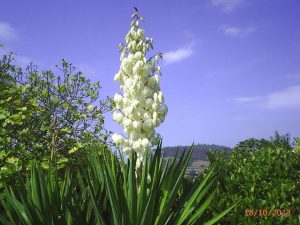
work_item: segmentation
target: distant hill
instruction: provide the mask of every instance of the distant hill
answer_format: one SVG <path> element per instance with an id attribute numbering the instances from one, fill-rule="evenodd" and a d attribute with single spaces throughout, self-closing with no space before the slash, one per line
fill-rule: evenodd
<path id="1" fill-rule="evenodd" d="M 197 144 L 199 145 L 194 145 L 194 150 L 188 167 L 186 173 L 186 175 L 193 177 L 197 177 L 204 169 L 208 167 L 210 163 L 209 162 L 207 156 L 207 152 L 210 150 L 216 150 L 227 151 L 228 154 L 230 154 L 232 150 L 231 148 L 224 146 L 217 145 Z M 177 149 L 180 156 L 183 153 L 184 149 L 190 149 L 191 146 L 180 146 L 178 147 L 165 147 L 163 148 L 164 154 L 164 158 L 167 159 L 172 159 L 175 155 Z"/>
<path id="2" fill-rule="evenodd" d="M 200 144 L 196 144 L 198 145 L 194 145 L 194 149 L 193 153 L 191 157 L 190 163 L 191 163 L 198 160 L 207 161 L 207 152 L 210 150 L 224 150 L 228 152 L 230 154 L 232 150 L 231 148 L 224 146 L 216 145 Z M 185 149 L 189 150 L 191 146 L 180 146 L 178 147 L 164 147 L 163 149 L 164 153 L 164 157 L 174 157 L 177 150 L 179 151 L 179 156 L 184 150 Z"/>

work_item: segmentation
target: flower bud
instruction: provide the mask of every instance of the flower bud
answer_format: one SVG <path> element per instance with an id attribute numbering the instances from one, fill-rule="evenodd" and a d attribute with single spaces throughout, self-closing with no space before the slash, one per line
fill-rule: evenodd
<path id="1" fill-rule="evenodd" d="M 161 91 L 159 91 L 157 96 L 159 103 L 163 103 L 163 96 Z"/>
<path id="2" fill-rule="evenodd" d="M 119 72 L 115 74 L 117 75 L 114 76 L 114 81 L 119 81 L 121 77 L 120 73 Z"/>
<path id="3" fill-rule="evenodd" d="M 137 33 L 138 37 L 142 39 L 143 37 L 144 39 L 144 31 L 142 29 L 138 29 Z"/>
<path id="4" fill-rule="evenodd" d="M 158 96 L 156 92 L 155 92 L 153 96 L 154 102 L 157 102 L 158 100 L 157 96 L 158 98 Z"/>

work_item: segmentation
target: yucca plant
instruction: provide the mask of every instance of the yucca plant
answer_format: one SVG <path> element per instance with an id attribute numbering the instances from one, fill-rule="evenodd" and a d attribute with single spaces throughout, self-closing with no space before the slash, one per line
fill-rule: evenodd
<path id="1" fill-rule="evenodd" d="M 209 205 L 215 194 L 213 185 L 217 175 L 213 168 L 200 182 L 194 184 L 190 193 L 181 195 L 180 191 L 187 166 L 192 152 L 192 148 L 179 157 L 177 153 L 173 160 L 164 161 L 160 142 L 154 154 L 149 154 L 138 170 L 136 166 L 136 154 L 127 160 L 121 156 L 119 160 L 115 155 L 106 153 L 100 157 L 91 156 L 89 165 L 74 175 L 66 170 L 64 178 L 57 176 L 55 170 L 50 168 L 46 174 L 40 166 L 33 164 L 31 171 L 31 177 L 27 178 L 25 183 L 21 179 L 19 188 L 7 187 L 2 198 L 0 207 L 3 211 L 0 216 L 1 224 L 22 224 L 27 225 L 56 224 L 78 224 L 82 225 L 89 224 L 112 225 L 169 225 L 192 224 L 213 224 L 226 214 L 234 205 L 209 221 L 201 221 L 201 215 Z"/>
<path id="2" fill-rule="evenodd" d="M 136 156 L 135 154 L 127 161 L 121 156 L 119 161 L 116 157 L 106 157 L 101 165 L 97 159 L 92 160 L 91 166 L 92 171 L 89 175 L 89 180 L 99 181 L 103 180 L 105 184 L 108 196 L 110 201 L 114 225 L 169 225 L 192 224 L 214 224 L 235 206 L 234 205 L 215 217 L 208 221 L 201 221 L 201 215 L 208 207 L 215 194 L 213 186 L 217 175 L 213 168 L 200 183 L 195 183 L 190 193 L 186 195 L 179 195 L 180 190 L 187 166 L 193 150 L 192 148 L 188 151 L 184 153 L 179 158 L 177 153 L 173 160 L 165 162 L 163 158 L 160 143 L 157 148 L 154 155 L 149 154 L 145 159 L 140 169 L 136 171 Z"/>
<path id="3" fill-rule="evenodd" d="M 17 187 L 7 187 L 1 200 L 0 208 L 2 212 L 0 216 L 0 220 L 1 224 L 10 225 L 20 224 L 27 225 L 39 225 L 43 224 L 48 225 L 83 224 L 103 224 L 103 219 L 95 216 L 89 190 L 80 174 L 76 176 L 71 174 L 69 171 L 65 171 L 64 177 L 60 178 L 57 173 L 57 171 L 51 168 L 45 173 L 41 166 L 39 166 L 34 162 L 31 169 L 31 176 L 23 183 L 24 178 L 19 178 L 19 183 Z M 103 191 L 96 196 L 105 196 L 105 192 Z M 102 206 L 102 210 L 106 210 L 100 202 L 97 203 Z"/>

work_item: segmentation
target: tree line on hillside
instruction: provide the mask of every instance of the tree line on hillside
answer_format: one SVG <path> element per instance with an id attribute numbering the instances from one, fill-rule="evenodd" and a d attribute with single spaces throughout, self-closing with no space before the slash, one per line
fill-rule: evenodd
<path id="1" fill-rule="evenodd" d="M 223 146 L 219 145 L 211 144 L 212 145 L 206 144 L 198 144 L 193 146 L 194 148 L 191 158 L 191 162 L 199 160 L 208 160 L 208 158 L 207 153 L 211 150 L 217 150 L 224 151 L 228 154 L 230 154 L 232 150 L 230 147 Z M 180 156 L 184 151 L 185 150 L 190 148 L 192 146 L 180 146 L 178 147 L 164 147 L 163 149 L 164 153 L 164 157 L 174 157 L 177 151 Z"/>

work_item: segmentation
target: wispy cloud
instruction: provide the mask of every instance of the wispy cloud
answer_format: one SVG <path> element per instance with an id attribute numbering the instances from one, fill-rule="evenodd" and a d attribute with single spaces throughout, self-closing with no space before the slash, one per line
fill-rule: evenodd
<path id="1" fill-rule="evenodd" d="M 240 103 L 247 103 L 256 102 L 262 98 L 258 96 L 254 96 L 256 97 L 239 97 L 234 99 L 235 102 Z"/>
<path id="2" fill-rule="evenodd" d="M 193 49 L 194 43 L 192 43 L 186 46 L 173 51 L 170 51 L 163 54 L 164 59 L 165 63 L 165 64 L 169 64 L 179 62 L 187 58 L 188 58 L 193 55 L 194 51 Z"/>
<path id="3" fill-rule="evenodd" d="M 296 86 L 291 86 L 283 90 L 271 93 L 267 95 L 263 96 L 247 97 L 243 97 L 235 98 L 234 101 L 238 103 L 247 104 L 256 104 L 262 106 L 263 108 L 270 109 L 289 108 L 293 108 L 300 107 L 300 85 L 294 85 Z"/>
<path id="4" fill-rule="evenodd" d="M 237 6 L 241 4 L 244 0 L 210 0 L 213 5 L 218 7 L 222 7 L 221 8 L 224 12 L 229 13 L 233 11 Z"/>
<path id="5" fill-rule="evenodd" d="M 0 20 L 0 40 L 8 41 L 9 40 L 15 39 L 17 37 L 17 33 L 15 29 L 8 23 L 2 22 Z"/>
<path id="6" fill-rule="evenodd" d="M 223 30 L 224 34 L 230 37 L 245 37 L 252 33 L 252 32 L 256 30 L 255 29 L 254 27 L 242 28 L 226 26 L 222 26 L 221 29 Z"/>
<path id="7" fill-rule="evenodd" d="M 299 107 L 300 105 L 300 85 L 296 85 L 298 86 L 292 86 L 287 88 L 287 89 L 277 92 L 272 93 L 266 97 L 266 105 L 265 103 L 266 108 L 273 109 L 285 107 Z"/>

